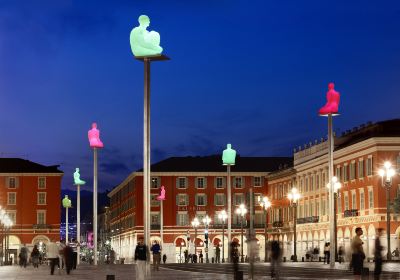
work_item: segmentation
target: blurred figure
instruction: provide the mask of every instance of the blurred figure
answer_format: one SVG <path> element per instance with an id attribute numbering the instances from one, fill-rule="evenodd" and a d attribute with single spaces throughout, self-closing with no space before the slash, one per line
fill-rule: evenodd
<path id="1" fill-rule="evenodd" d="M 249 238 L 247 242 L 247 249 L 248 251 L 246 257 L 248 260 L 250 264 L 250 272 L 249 279 L 253 279 L 254 273 L 254 264 L 256 260 L 259 256 L 259 245 L 257 244 L 258 240 L 256 239 L 254 234 L 252 234 Z"/>
<path id="2" fill-rule="evenodd" d="M 56 264 L 57 264 L 59 268 L 59 248 L 57 244 L 53 240 L 47 244 L 47 259 L 50 260 L 50 272 L 52 276 L 54 273 L 54 269 Z"/>
<path id="3" fill-rule="evenodd" d="M 189 261 L 189 256 L 188 251 L 186 248 L 184 251 L 185 264 L 186 263 L 190 262 Z"/>
<path id="4" fill-rule="evenodd" d="M 69 275 L 71 270 L 72 270 L 73 266 L 73 258 L 74 256 L 72 247 L 68 244 L 67 243 L 63 250 L 64 261 L 66 269 L 67 274 Z"/>
<path id="5" fill-rule="evenodd" d="M 146 264 L 150 259 L 150 252 L 147 247 L 144 243 L 144 239 L 139 237 L 138 242 L 138 243 L 135 250 L 135 256 L 134 258 L 137 264 L 136 271 L 136 279 L 138 280 L 142 280 L 146 279 Z"/>
<path id="6" fill-rule="evenodd" d="M 162 260 L 163 260 L 163 264 L 165 264 L 167 259 L 166 253 L 165 255 L 164 253 Z"/>
<path id="7" fill-rule="evenodd" d="M 339 263 L 345 262 L 344 261 L 344 254 L 345 256 L 344 247 L 342 246 L 340 246 L 338 250 L 338 259 Z"/>
<path id="8" fill-rule="evenodd" d="M 151 248 L 151 252 L 153 253 L 153 269 L 158 271 L 159 270 L 159 266 L 161 261 L 161 248 L 157 241 L 154 241 L 154 243 Z"/>
<path id="9" fill-rule="evenodd" d="M 114 252 L 113 247 L 110 252 L 110 264 L 114 264 L 115 262 L 115 250 Z"/>
<path id="10" fill-rule="evenodd" d="M 233 264 L 234 272 L 234 279 L 236 279 L 238 273 L 239 267 L 239 255 L 238 244 L 236 241 L 232 241 L 230 244 L 231 248 L 231 255 L 230 257 Z"/>
<path id="11" fill-rule="evenodd" d="M 375 241 L 374 259 L 375 265 L 374 274 L 374 278 L 375 280 L 379 280 L 382 270 L 382 261 L 383 259 L 382 252 L 384 248 L 381 244 L 381 240 L 380 239 L 383 234 L 383 228 L 378 228 L 377 231 L 377 235 Z"/>
<path id="12" fill-rule="evenodd" d="M 20 251 L 19 258 L 20 258 L 19 263 L 20 266 L 26 268 L 28 256 L 28 250 L 25 246 L 25 245 L 24 243 Z"/>
<path id="13" fill-rule="evenodd" d="M 365 254 L 363 248 L 363 243 L 361 239 L 361 236 L 363 233 L 362 229 L 358 226 L 355 230 L 356 235 L 353 239 L 351 245 L 352 253 L 352 257 L 351 262 L 353 269 L 354 279 L 361 279 L 361 277 L 363 269 L 363 263 L 365 258 Z"/>
<path id="14" fill-rule="evenodd" d="M 400 258 L 400 253 L 399 248 L 397 248 L 392 252 L 392 256 L 398 259 Z"/>
<path id="15" fill-rule="evenodd" d="M 37 247 L 37 245 L 34 245 L 34 247 L 31 253 L 31 257 L 32 263 L 34 268 L 38 268 L 39 266 L 39 259 L 40 253 Z"/>
<path id="16" fill-rule="evenodd" d="M 220 263 L 220 249 L 219 244 L 217 244 L 215 253 L 216 257 L 215 261 L 216 263 Z"/>
<path id="17" fill-rule="evenodd" d="M 324 251 L 324 263 L 325 263 L 329 264 L 330 262 L 330 244 L 328 241 L 326 244 L 325 242 Z"/>
<path id="18" fill-rule="evenodd" d="M 200 252 L 199 257 L 199 262 L 202 263 L 203 263 L 203 256 L 202 252 Z"/>
<path id="19" fill-rule="evenodd" d="M 271 278 L 274 279 L 279 279 L 280 261 L 281 254 L 281 250 L 280 245 L 278 241 L 275 240 L 271 242 Z"/>

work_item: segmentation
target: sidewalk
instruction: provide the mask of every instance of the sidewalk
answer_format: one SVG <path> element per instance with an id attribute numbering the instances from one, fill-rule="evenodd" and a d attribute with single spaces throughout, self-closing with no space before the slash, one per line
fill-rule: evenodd
<path id="1" fill-rule="evenodd" d="M 281 264 L 283 265 L 281 266 L 301 267 L 307 266 L 308 267 L 312 267 L 324 269 L 330 269 L 330 268 L 329 264 L 324 264 L 320 262 L 285 262 Z M 383 263 L 383 271 L 394 272 L 399 272 L 400 274 L 400 262 L 391 262 L 387 263 Z M 347 262 L 340 264 L 339 263 L 335 263 L 335 269 L 346 270 L 350 269 L 349 268 L 349 264 L 350 263 Z M 375 264 L 372 262 L 366 263 L 368 262 L 364 262 L 364 267 L 368 267 L 372 272 L 374 269 Z"/>

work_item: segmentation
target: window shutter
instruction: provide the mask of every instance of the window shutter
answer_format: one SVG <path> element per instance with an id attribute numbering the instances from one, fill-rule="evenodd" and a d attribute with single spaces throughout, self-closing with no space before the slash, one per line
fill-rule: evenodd
<path id="1" fill-rule="evenodd" d="M 205 201 L 204 206 L 207 206 L 207 195 L 204 195 L 204 203 Z"/>
<path id="2" fill-rule="evenodd" d="M 176 188 L 179 188 L 179 177 L 177 177 L 176 180 Z"/>
<path id="3" fill-rule="evenodd" d="M 195 206 L 198 206 L 198 198 L 197 200 L 198 195 L 196 193 L 195 198 Z"/>
<path id="4" fill-rule="evenodd" d="M 189 204 L 189 198 L 187 194 L 185 196 L 185 203 L 187 207 Z"/>
<path id="5" fill-rule="evenodd" d="M 227 177 L 222 177 L 222 183 L 224 188 L 226 188 L 227 184 Z"/>
<path id="6" fill-rule="evenodd" d="M 223 202 L 224 206 L 227 205 L 226 196 L 227 195 L 223 194 Z"/>
<path id="7" fill-rule="evenodd" d="M 231 186 L 234 188 L 236 188 L 236 177 L 234 176 L 232 177 L 231 178 Z"/>
<path id="8" fill-rule="evenodd" d="M 241 177 L 242 179 L 242 188 L 244 188 L 246 186 L 245 181 L 246 183 L 245 177 Z"/>
<path id="9" fill-rule="evenodd" d="M 198 188 L 198 178 L 200 177 L 195 177 L 195 188 Z"/>
<path id="10" fill-rule="evenodd" d="M 189 187 L 188 186 L 188 178 L 187 177 L 183 178 L 185 179 L 185 188 Z"/>
<path id="11" fill-rule="evenodd" d="M 179 206 L 179 196 L 177 193 L 176 198 L 176 205 Z"/>
<path id="12" fill-rule="evenodd" d="M 161 177 L 158 177 L 157 180 L 157 187 L 160 188 L 161 186 Z"/>
<path id="13" fill-rule="evenodd" d="M 204 177 L 203 181 L 204 179 L 204 188 L 207 188 L 207 177 Z"/>
<path id="14" fill-rule="evenodd" d="M 214 188 L 217 188 L 217 177 L 214 177 Z"/>
<path id="15" fill-rule="evenodd" d="M 5 177 L 5 184 L 8 189 L 9 187 L 9 177 Z"/>
<path id="16" fill-rule="evenodd" d="M 255 184 L 255 180 L 254 176 L 252 177 L 251 178 L 251 186 L 253 186 L 253 188 Z"/>
<path id="17" fill-rule="evenodd" d="M 176 225 L 180 226 L 179 225 L 179 215 L 177 212 L 176 217 Z"/>

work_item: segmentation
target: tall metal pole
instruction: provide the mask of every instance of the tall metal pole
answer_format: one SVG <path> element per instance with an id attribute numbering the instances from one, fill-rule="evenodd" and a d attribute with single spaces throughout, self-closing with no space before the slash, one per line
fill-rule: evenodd
<path id="1" fill-rule="evenodd" d="M 208 247 L 209 249 L 208 242 L 208 223 L 206 223 L 207 238 L 206 243 L 206 263 L 209 263 L 208 252 Z"/>
<path id="2" fill-rule="evenodd" d="M 65 225 L 66 229 L 65 227 L 66 233 L 66 242 L 67 246 L 69 242 L 69 238 L 68 234 L 69 236 L 68 232 L 69 234 L 68 229 L 69 231 L 68 226 L 68 207 L 66 207 L 66 227 Z"/>
<path id="3" fill-rule="evenodd" d="M 297 221 L 297 202 L 293 204 L 293 208 L 294 214 L 293 216 L 294 220 L 294 260 L 292 261 L 297 262 L 297 251 L 296 253 L 297 247 L 297 235 L 296 231 Z"/>
<path id="4" fill-rule="evenodd" d="M 196 255 L 196 261 L 197 259 L 197 245 L 196 241 L 197 235 L 197 227 L 195 227 L 195 231 L 194 244 L 195 250 L 194 254 Z"/>
<path id="5" fill-rule="evenodd" d="M 337 207 L 338 191 L 339 191 L 338 189 L 335 193 L 334 191 L 334 231 L 335 249 L 335 261 L 338 260 L 338 256 L 337 243 Z"/>
<path id="6" fill-rule="evenodd" d="M 232 209 L 231 194 L 231 167 L 228 163 L 227 168 L 227 192 L 228 200 L 227 198 L 228 208 L 228 229 L 227 227 L 228 235 L 228 262 L 231 262 L 231 248 L 230 243 L 232 239 L 231 236 L 232 213 Z"/>
<path id="7" fill-rule="evenodd" d="M 386 183 L 386 191 L 387 209 L 387 247 L 387 260 L 391 260 L 392 255 L 391 255 L 390 236 L 390 183 Z"/>
<path id="8" fill-rule="evenodd" d="M 225 261 L 224 256 L 224 247 L 225 249 L 224 244 L 224 234 L 225 222 L 223 219 L 222 230 L 222 263 L 226 262 Z"/>
<path id="9" fill-rule="evenodd" d="M 330 232 L 330 268 L 335 268 L 335 253 L 336 249 L 335 234 L 335 226 L 334 197 L 334 193 L 333 170 L 333 127 L 332 123 L 333 121 L 331 112 L 328 116 L 328 159 L 329 185 L 329 212 L 330 220 L 329 218 Z"/>
<path id="10" fill-rule="evenodd" d="M 81 242 L 80 235 L 80 185 L 77 185 L 77 263 L 79 266 L 80 262 L 80 243 Z"/>
<path id="11" fill-rule="evenodd" d="M 144 132 L 143 137 L 144 137 L 143 160 L 143 196 L 144 224 L 144 240 L 146 245 L 150 246 L 150 195 L 149 191 L 150 185 L 150 58 L 144 58 Z"/>
<path id="12" fill-rule="evenodd" d="M 94 169 L 93 184 L 93 229 L 94 257 L 94 265 L 97 265 L 98 261 L 97 250 L 97 191 L 97 186 L 98 176 L 97 178 L 98 173 L 97 166 L 98 168 L 97 157 L 97 148 L 93 148 L 94 162 L 94 166 L 93 171 Z"/>
<path id="13" fill-rule="evenodd" d="M 264 236 L 265 240 L 264 248 L 265 252 L 265 260 L 263 261 L 267 262 L 268 261 L 267 256 L 267 241 L 268 243 L 267 238 L 268 237 L 267 234 L 268 225 L 267 216 L 267 211 L 265 207 L 265 206 L 263 207 L 264 213 L 265 230 Z"/>
<path id="14" fill-rule="evenodd" d="M 162 249 L 163 241 L 163 200 L 160 200 L 160 236 L 161 240 L 160 245 Z"/>
<path id="15" fill-rule="evenodd" d="M 243 249 L 243 244 L 244 246 L 243 241 L 243 215 L 241 215 L 241 260 L 242 264 L 244 262 Z"/>

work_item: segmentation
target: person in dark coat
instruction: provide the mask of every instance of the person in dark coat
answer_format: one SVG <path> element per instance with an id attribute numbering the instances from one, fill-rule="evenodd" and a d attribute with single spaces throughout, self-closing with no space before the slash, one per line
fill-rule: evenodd
<path id="1" fill-rule="evenodd" d="M 377 235 L 375 241 L 374 259 L 375 265 L 374 274 L 374 278 L 375 280 L 379 280 L 382 270 L 382 265 L 383 259 L 382 252 L 384 248 L 381 244 L 381 243 L 380 239 L 383 234 L 383 228 L 378 228 L 377 233 Z"/>
<path id="2" fill-rule="evenodd" d="M 40 253 L 37 247 L 37 245 L 35 245 L 31 253 L 31 259 L 33 266 L 33 267 L 38 268 L 39 266 L 39 259 Z"/>
<path id="3" fill-rule="evenodd" d="M 230 245 L 231 247 L 230 257 L 233 264 L 234 272 L 234 278 L 236 279 L 239 269 L 239 253 L 238 246 L 239 246 L 237 242 L 236 241 L 232 241 Z"/>
<path id="4" fill-rule="evenodd" d="M 163 256 L 163 264 L 165 264 L 167 259 L 167 257 L 165 253 Z"/>
<path id="5" fill-rule="evenodd" d="M 63 252 L 65 264 L 67 274 L 69 274 L 73 267 L 73 251 L 72 247 L 71 247 L 67 244 L 63 250 Z"/>

